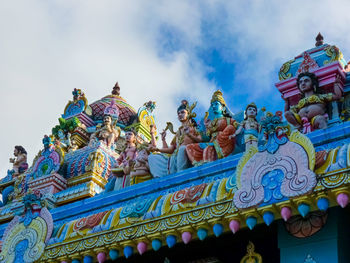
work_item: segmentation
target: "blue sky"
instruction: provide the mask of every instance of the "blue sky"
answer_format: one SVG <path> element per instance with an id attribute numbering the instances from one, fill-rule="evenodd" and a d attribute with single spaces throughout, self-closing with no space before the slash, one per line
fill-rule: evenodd
<path id="1" fill-rule="evenodd" d="M 254 101 L 260 107 L 264 106 L 271 111 L 282 110 L 284 105 L 274 85 L 278 79 L 278 71 L 281 65 L 305 50 L 313 47 L 318 31 L 324 35 L 326 43 L 338 45 L 346 60 L 350 55 L 350 37 L 348 33 L 350 2 L 346 0 L 290 1 L 256 1 L 252 0 L 240 1 L 209 0 L 193 1 L 188 0 L 166 1 L 157 0 L 114 1 L 110 0 L 96 1 L 83 0 L 69 1 L 16 0 L 0 2 L 0 59 L 0 109 L 2 116 L 0 143 L 0 177 L 4 176 L 10 165 L 8 160 L 12 155 L 14 145 L 23 145 L 29 153 L 29 164 L 42 147 L 41 140 L 56 124 L 67 102 L 72 98 L 71 91 L 75 88 L 83 89 L 90 103 L 110 93 L 115 82 L 120 81 L 121 95 L 136 109 L 149 99 L 157 102 L 156 114 L 158 129 L 163 129 L 167 120 L 177 125 L 176 109 L 181 99 L 186 98 L 191 102 L 198 101 L 197 114 L 202 117 L 209 104 L 212 93 L 220 87 L 231 110 L 237 112 L 243 110 L 247 103 Z"/>

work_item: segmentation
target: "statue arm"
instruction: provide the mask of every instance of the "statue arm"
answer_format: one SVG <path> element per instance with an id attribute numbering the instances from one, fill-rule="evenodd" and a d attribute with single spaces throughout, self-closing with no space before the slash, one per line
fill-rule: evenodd
<path id="1" fill-rule="evenodd" d="M 18 165 L 22 163 L 27 161 L 27 157 L 26 154 L 22 153 L 16 158 L 16 159 L 14 163 L 14 165 Z"/>
<path id="2" fill-rule="evenodd" d="M 338 77 L 335 82 L 334 87 L 334 94 L 332 96 L 332 100 L 339 100 L 342 96 L 342 91 L 340 83 L 340 81 L 339 77 Z"/>
<path id="3" fill-rule="evenodd" d="M 165 148 L 169 148 L 169 147 L 166 141 L 166 130 L 163 130 L 162 134 L 161 132 L 162 144 L 162 148 L 164 149 Z"/>
<path id="4" fill-rule="evenodd" d="M 156 142 L 155 131 L 155 127 L 156 126 L 152 125 L 150 127 L 151 143 L 150 141 L 151 145 L 151 146 L 156 147 Z"/>
<path id="5" fill-rule="evenodd" d="M 175 150 L 176 146 L 175 148 L 175 145 L 171 145 L 171 146 L 167 148 L 162 148 L 157 150 L 162 153 L 172 154 Z"/>

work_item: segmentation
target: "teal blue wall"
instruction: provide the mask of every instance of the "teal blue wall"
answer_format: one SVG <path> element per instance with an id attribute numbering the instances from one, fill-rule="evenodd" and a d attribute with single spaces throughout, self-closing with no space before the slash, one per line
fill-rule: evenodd
<path id="1" fill-rule="evenodd" d="M 281 263 L 303 263 L 308 254 L 313 258 L 314 262 L 321 263 L 350 263 L 350 236 L 349 234 L 350 212 L 349 208 L 344 209 L 337 207 L 329 210 L 327 222 L 321 230 L 312 236 L 307 238 L 297 238 L 289 234 L 286 230 L 283 222 L 279 221 L 278 232 L 278 245 L 280 249 L 280 253 Z"/>

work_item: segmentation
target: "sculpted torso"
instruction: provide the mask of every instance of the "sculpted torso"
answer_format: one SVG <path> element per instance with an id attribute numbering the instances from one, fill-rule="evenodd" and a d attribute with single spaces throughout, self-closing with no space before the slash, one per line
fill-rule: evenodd
<path id="1" fill-rule="evenodd" d="M 305 117 L 309 119 L 310 120 L 316 116 L 320 115 L 324 115 L 326 112 L 326 106 L 327 105 L 318 103 L 319 104 L 314 104 L 308 105 L 300 109 L 298 112 L 301 118 Z"/>

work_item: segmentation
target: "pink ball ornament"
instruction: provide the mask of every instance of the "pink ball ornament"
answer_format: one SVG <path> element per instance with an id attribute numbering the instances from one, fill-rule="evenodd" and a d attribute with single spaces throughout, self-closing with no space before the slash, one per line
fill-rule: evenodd
<path id="1" fill-rule="evenodd" d="M 138 251 L 140 255 L 141 255 L 147 251 L 147 245 L 146 243 L 142 241 L 143 242 L 138 243 L 137 248 Z"/>
<path id="2" fill-rule="evenodd" d="M 190 232 L 186 231 L 187 232 L 183 232 L 182 235 L 182 239 L 185 244 L 188 244 L 192 239 L 192 234 Z"/>
<path id="3" fill-rule="evenodd" d="M 107 258 L 106 259 L 106 254 L 107 253 L 101 252 L 97 254 L 97 259 L 99 263 L 104 263 L 105 262 Z"/>
<path id="4" fill-rule="evenodd" d="M 240 222 L 237 220 L 231 220 L 229 224 L 229 227 L 233 233 L 234 235 L 240 228 Z"/>
<path id="5" fill-rule="evenodd" d="M 345 208 L 349 202 L 349 196 L 345 193 L 341 193 L 337 195 L 336 199 L 338 204 L 343 208 Z"/>
<path id="6" fill-rule="evenodd" d="M 284 206 L 281 210 L 281 215 L 284 220 L 284 221 L 288 221 L 288 219 L 292 216 L 292 212 L 290 208 L 290 207 L 285 206 L 285 208 Z"/>

